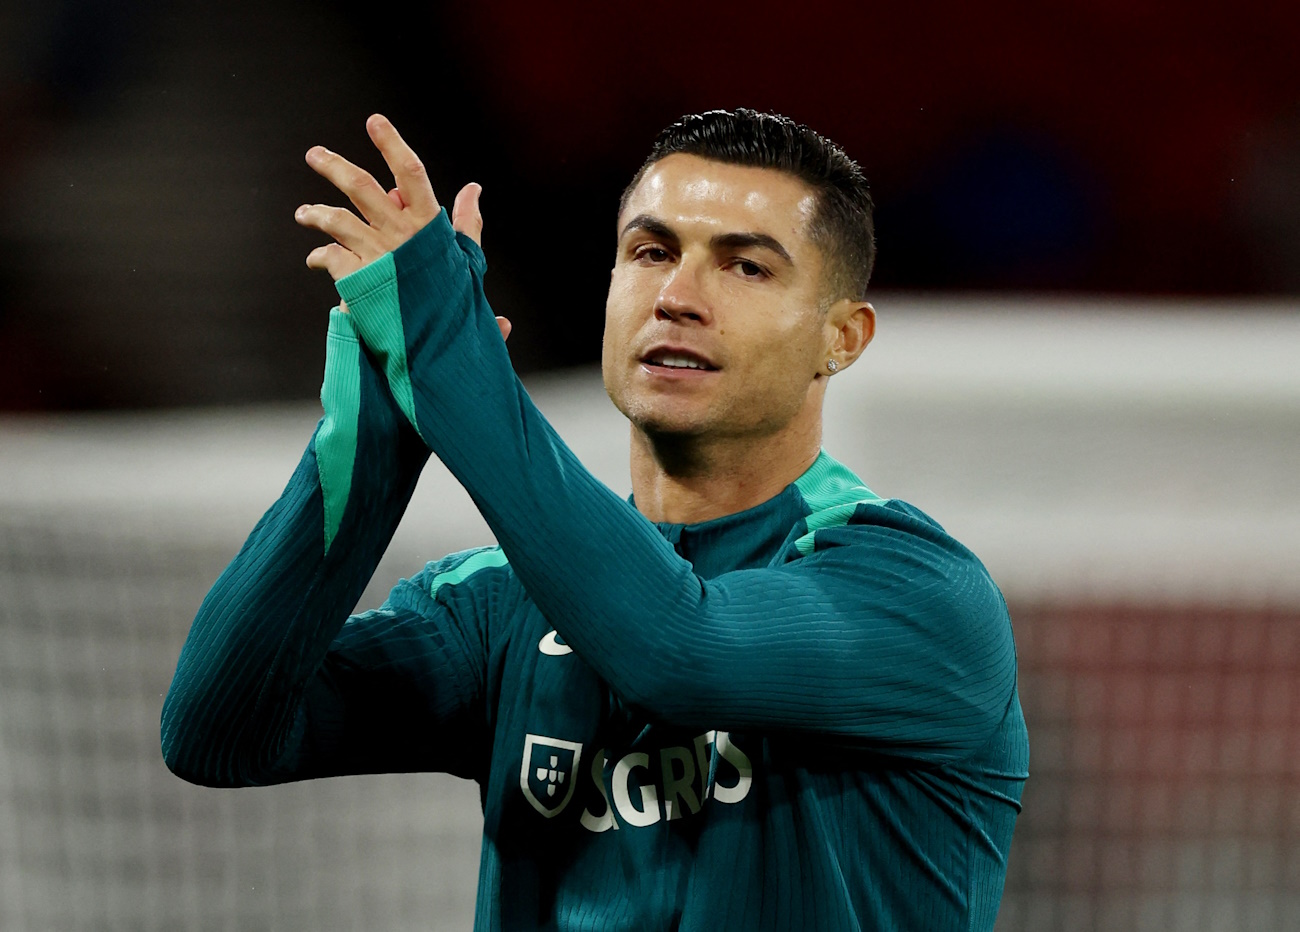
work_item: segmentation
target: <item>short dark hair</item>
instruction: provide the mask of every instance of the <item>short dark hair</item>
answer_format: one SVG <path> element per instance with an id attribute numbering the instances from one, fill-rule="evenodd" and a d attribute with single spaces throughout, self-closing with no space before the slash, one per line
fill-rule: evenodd
<path id="1" fill-rule="evenodd" d="M 739 108 L 733 111 L 717 110 L 684 116 L 660 132 L 650 153 L 621 196 L 618 209 L 621 215 L 632 192 L 657 161 L 676 153 L 690 154 L 725 163 L 778 170 L 797 177 L 815 190 L 819 204 L 810 226 L 810 235 L 827 256 L 828 282 L 836 298 L 864 299 L 875 259 L 873 204 L 866 179 L 859 166 L 841 148 L 822 135 L 782 115 Z"/>

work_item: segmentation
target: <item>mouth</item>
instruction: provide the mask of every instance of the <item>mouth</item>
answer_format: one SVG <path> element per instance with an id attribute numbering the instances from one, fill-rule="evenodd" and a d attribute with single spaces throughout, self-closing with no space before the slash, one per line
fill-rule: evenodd
<path id="1" fill-rule="evenodd" d="M 654 372 L 668 373 L 706 372 L 717 371 L 719 367 L 702 355 L 688 349 L 675 347 L 657 347 L 640 358 L 642 366 Z"/>

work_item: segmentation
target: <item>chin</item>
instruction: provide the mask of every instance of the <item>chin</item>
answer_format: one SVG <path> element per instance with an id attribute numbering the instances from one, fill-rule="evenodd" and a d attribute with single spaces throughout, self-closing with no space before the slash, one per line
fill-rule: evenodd
<path id="1" fill-rule="evenodd" d="M 656 397 L 628 390 L 624 387 L 611 385 L 606 381 L 606 390 L 615 407 L 630 421 L 634 428 L 649 435 L 665 435 L 680 434 L 687 436 L 699 434 L 707 428 L 709 420 L 707 411 L 700 410 L 701 406 L 683 404 L 678 400 Z"/>
<path id="2" fill-rule="evenodd" d="M 629 417 L 634 427 L 653 439 L 670 439 L 675 437 L 685 439 L 708 434 L 709 424 L 698 419 L 680 415 L 676 416 L 659 413 L 652 415 Z"/>
<path id="3" fill-rule="evenodd" d="M 649 403 L 617 405 L 636 429 L 650 437 L 667 439 L 676 436 L 684 439 L 702 435 L 708 432 L 712 422 L 705 412 L 675 409 L 671 406 Z"/>

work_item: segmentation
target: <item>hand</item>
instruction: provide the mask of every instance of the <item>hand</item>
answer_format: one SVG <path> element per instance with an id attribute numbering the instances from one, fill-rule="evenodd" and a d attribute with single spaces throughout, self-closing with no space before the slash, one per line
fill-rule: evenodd
<path id="1" fill-rule="evenodd" d="M 298 224 L 317 229 L 333 237 L 336 242 L 311 250 L 305 263 L 311 268 L 326 270 L 336 282 L 403 244 L 438 215 L 441 209 L 420 159 L 386 118 L 376 113 L 367 120 L 366 129 L 394 176 L 395 186 L 386 193 L 373 176 L 340 156 L 318 145 L 306 152 L 307 164 L 337 187 L 349 199 L 361 217 L 344 208 L 320 204 L 299 206 L 294 215 Z M 483 223 L 479 205 L 482 186 L 472 182 L 461 189 L 453 203 L 452 227 L 480 245 Z M 505 317 L 496 318 L 504 339 L 512 327 Z"/>

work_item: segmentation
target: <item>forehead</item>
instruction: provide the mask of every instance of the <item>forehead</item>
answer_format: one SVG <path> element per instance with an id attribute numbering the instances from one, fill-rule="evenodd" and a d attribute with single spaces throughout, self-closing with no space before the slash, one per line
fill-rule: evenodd
<path id="1" fill-rule="evenodd" d="M 807 231 L 816 211 L 817 197 L 812 188 L 800 179 L 780 170 L 736 165 L 703 158 L 695 155 L 677 153 L 659 160 L 647 171 L 629 197 L 620 218 L 620 225 L 629 217 L 647 214 L 663 220 L 680 232 L 687 233 L 694 227 L 707 236 L 722 232 L 763 232 L 774 236 L 792 246 L 808 239 Z"/>

